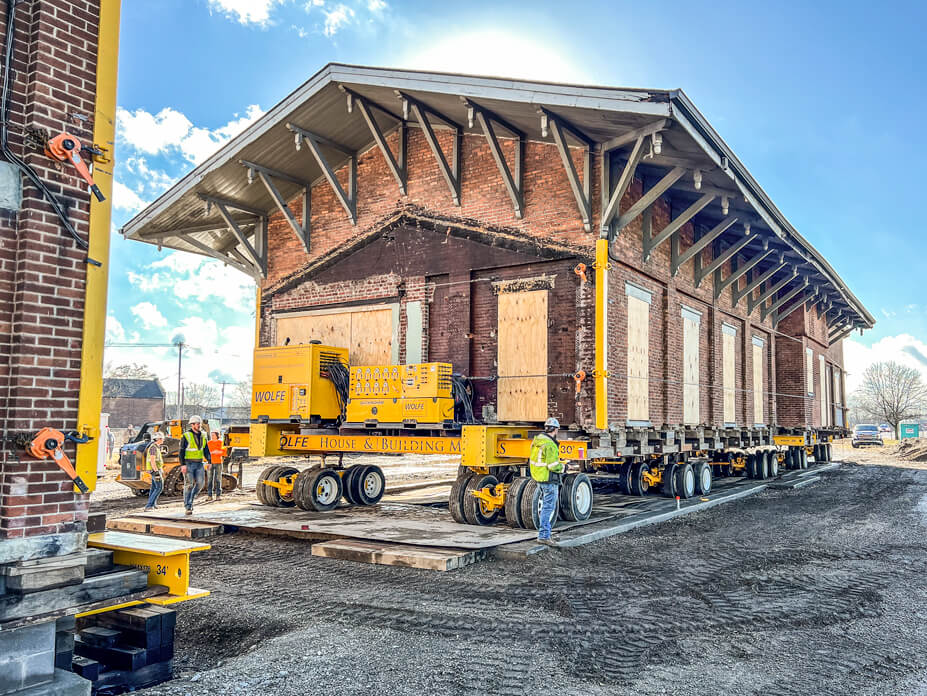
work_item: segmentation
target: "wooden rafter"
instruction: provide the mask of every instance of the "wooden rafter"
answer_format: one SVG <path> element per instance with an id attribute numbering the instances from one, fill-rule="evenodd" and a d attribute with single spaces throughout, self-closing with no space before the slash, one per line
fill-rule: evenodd
<path id="1" fill-rule="evenodd" d="M 301 142 L 305 142 L 340 202 L 348 214 L 352 224 L 357 224 L 357 152 L 349 147 L 333 141 L 325 137 L 287 122 L 287 128 L 296 135 L 296 145 L 299 150 Z M 345 191 L 338 179 L 335 171 L 329 163 L 322 150 L 322 146 L 334 149 L 348 156 L 349 162 L 348 191 Z"/>
<path id="2" fill-rule="evenodd" d="M 761 320 L 765 321 L 766 318 L 775 312 L 781 307 L 801 293 L 805 292 L 808 285 L 808 279 L 806 276 L 803 282 L 795 286 L 784 295 L 773 298 L 769 305 L 768 305 L 761 310 Z"/>
<path id="3" fill-rule="evenodd" d="M 715 199 L 713 194 L 705 194 L 676 217 L 667 224 L 665 228 L 655 235 L 649 240 L 645 240 L 643 247 L 643 260 L 647 261 L 655 249 L 672 236 L 676 234 L 681 228 L 699 212 Z"/>
<path id="4" fill-rule="evenodd" d="M 620 233 L 623 229 L 652 205 L 677 181 L 684 175 L 686 170 L 681 167 L 675 167 L 650 189 L 623 214 L 619 217 L 615 227 L 614 234 Z"/>
<path id="5" fill-rule="evenodd" d="M 750 298 L 753 292 L 787 265 L 783 259 L 783 255 L 781 252 L 777 264 L 775 261 L 773 266 L 755 278 L 741 291 L 734 288 L 732 291 L 732 304 L 735 308 L 744 297 Z"/>
<path id="6" fill-rule="evenodd" d="M 731 259 L 752 241 L 756 238 L 755 234 L 746 234 L 743 238 L 733 244 L 723 252 L 716 256 L 710 264 L 703 269 L 699 267 L 696 271 L 696 288 L 700 285 L 702 281 L 712 273 L 716 273 L 716 281 L 714 287 L 714 295 L 717 299 L 725 288 L 735 282 L 746 270 L 741 273 L 739 268 L 726 280 L 722 281 L 720 276 L 724 263 Z M 757 263 L 769 253 L 765 246 Z"/>
<path id="7" fill-rule="evenodd" d="M 424 103 L 402 92 L 397 90 L 396 94 L 404 103 L 403 113 L 410 109 L 415 117 L 438 164 L 441 172 L 449 188 L 455 205 L 460 206 L 461 189 L 460 180 L 461 160 L 460 156 L 463 129 L 461 125 L 445 115 Z M 429 116 L 436 118 L 454 131 L 454 146 L 450 165 L 436 136 L 432 125 L 429 120 Z"/>
<path id="8" fill-rule="evenodd" d="M 266 223 L 267 217 L 264 212 L 252 207 L 233 200 L 200 194 L 198 198 L 215 207 L 249 260 L 251 264 L 261 277 L 266 277 L 267 265 L 267 246 L 266 241 L 267 227 Z M 231 213 L 232 209 L 253 214 L 257 217 L 253 234 L 247 234 L 242 230 L 240 221 L 234 218 Z M 253 236 L 255 240 L 255 247 L 249 242 L 248 236 Z"/>
<path id="9" fill-rule="evenodd" d="M 676 251 L 671 262 L 671 275 L 676 276 L 680 267 L 699 254 L 730 227 L 737 222 L 737 217 L 732 216 L 724 219 L 700 238 L 695 241 L 685 252 L 678 253 L 678 244 L 673 246 Z"/>
<path id="10" fill-rule="evenodd" d="M 407 178 L 408 174 L 406 157 L 407 137 L 407 122 L 404 118 L 378 103 L 367 98 L 340 84 L 339 89 L 346 93 L 349 114 L 353 109 L 353 105 L 356 104 L 391 172 L 397 182 L 401 196 L 407 194 Z M 396 155 L 391 151 L 387 143 L 386 138 L 380 126 L 372 114 L 374 110 L 378 111 L 397 121 L 398 142 Z"/>
<path id="11" fill-rule="evenodd" d="M 589 232 L 592 228 L 591 213 L 591 149 L 595 144 L 593 140 L 574 125 L 564 118 L 542 107 L 539 110 L 542 120 L 542 133 L 549 128 L 559 152 L 566 173 L 580 212 L 585 231 Z M 574 165 L 567 141 L 567 134 L 583 146 L 583 176 L 581 181 Z"/>
<path id="12" fill-rule="evenodd" d="M 610 183 L 610 163 L 611 153 L 603 148 L 602 169 L 602 200 L 603 206 L 600 224 L 600 236 L 609 239 L 611 224 L 619 210 L 620 202 L 631 182 L 637 167 L 644 153 L 644 144 L 645 136 L 641 135 L 637 139 L 619 178 L 613 189 Z M 608 192 L 607 196 L 604 192 Z"/>
<path id="13" fill-rule="evenodd" d="M 307 252 L 310 252 L 311 190 L 311 184 L 283 172 L 244 160 L 240 160 L 241 164 L 249 169 L 249 184 L 255 174 L 265 187 L 277 208 L 296 235 L 302 241 Z M 303 213 L 302 223 L 297 221 L 295 215 L 273 181 L 274 178 L 290 182 L 300 187 Z"/>
<path id="14" fill-rule="evenodd" d="M 483 132 L 507 190 L 513 204 L 515 217 L 520 220 L 523 216 L 524 210 L 523 169 L 524 146 L 526 138 L 525 133 L 494 112 L 468 99 L 463 99 L 469 111 L 475 117 Z M 506 162 L 495 132 L 494 124 L 498 125 L 515 138 L 515 148 L 512 167 Z"/>

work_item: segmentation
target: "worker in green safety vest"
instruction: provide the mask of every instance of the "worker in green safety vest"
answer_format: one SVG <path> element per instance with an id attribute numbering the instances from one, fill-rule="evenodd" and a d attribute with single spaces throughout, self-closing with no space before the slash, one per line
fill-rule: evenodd
<path id="1" fill-rule="evenodd" d="M 208 442 L 205 434 L 202 430 L 202 420 L 200 416 L 194 415 L 189 420 L 190 430 L 186 431 L 181 438 L 179 455 L 182 471 L 184 475 L 184 503 L 187 515 L 193 515 L 193 503 L 196 496 L 205 486 L 205 463 L 207 459 L 207 452 Z"/>
<path id="2" fill-rule="evenodd" d="M 559 444 L 557 440 L 560 424 L 556 418 L 551 417 L 545 422 L 544 432 L 539 434 L 533 439 L 529 456 L 529 463 L 532 479 L 536 481 L 541 493 L 541 506 L 539 517 L 538 541 L 543 544 L 554 545 L 551 539 L 551 531 L 559 500 L 560 475 L 565 471 L 559 457 Z"/>

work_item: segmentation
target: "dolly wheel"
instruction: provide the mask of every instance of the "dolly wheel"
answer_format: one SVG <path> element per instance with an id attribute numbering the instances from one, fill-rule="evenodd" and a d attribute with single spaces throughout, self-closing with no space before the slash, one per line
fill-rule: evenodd
<path id="1" fill-rule="evenodd" d="M 528 478 L 520 477 L 513 480 L 507 490 L 504 507 L 504 511 L 507 523 L 512 527 L 523 528 L 520 509 L 521 505 L 522 494 L 529 480 Z"/>
<path id="2" fill-rule="evenodd" d="M 463 497 L 466 491 L 466 487 L 472 477 L 473 479 L 473 474 L 466 476 L 459 476 L 451 488 L 449 499 L 449 511 L 454 521 L 460 524 L 465 524 L 467 523 L 463 510 Z"/>
<path id="3" fill-rule="evenodd" d="M 699 461 L 695 467 L 696 491 L 701 495 L 708 495 L 712 487 L 712 469 L 711 465 L 704 461 Z"/>
<path id="4" fill-rule="evenodd" d="M 649 488 L 649 484 L 644 478 L 644 473 L 649 471 L 649 467 L 644 461 L 636 462 L 631 466 L 630 493 L 636 496 L 645 496 Z"/>
<path id="5" fill-rule="evenodd" d="M 832 445 L 833 444 L 829 443 L 825 445 L 825 461 L 828 462 L 832 461 Z"/>
<path id="6" fill-rule="evenodd" d="M 695 494 L 695 471 L 690 463 L 685 463 L 678 466 L 676 470 L 676 495 L 683 499 L 687 499 L 691 497 Z"/>
<path id="7" fill-rule="evenodd" d="M 471 525 L 484 526 L 493 524 L 501 513 L 501 508 L 497 508 L 491 511 L 487 509 L 485 502 L 471 494 L 479 490 L 488 488 L 493 489 L 499 482 L 495 476 L 491 475 L 472 476 L 468 481 L 464 490 L 463 511 L 466 522 Z"/>
<path id="8" fill-rule="evenodd" d="M 755 466 L 756 478 L 763 480 L 768 479 L 768 452 L 764 451 L 759 451 L 756 455 L 756 462 Z"/>
<path id="9" fill-rule="evenodd" d="M 785 452 L 785 455 L 783 464 L 786 469 L 794 469 L 793 458 L 793 447 L 788 447 Z"/>
<path id="10" fill-rule="evenodd" d="M 303 500 L 309 503 L 314 511 L 323 512 L 334 510 L 343 494 L 341 478 L 334 469 L 326 468 L 317 470 L 307 477 L 302 489 Z"/>
<path id="11" fill-rule="evenodd" d="M 768 473 L 771 478 L 777 478 L 779 475 L 779 469 L 778 452 L 774 450 L 770 450 L 768 453 Z"/>
<path id="12" fill-rule="evenodd" d="M 758 462 L 758 457 L 756 453 L 750 453 L 746 455 L 745 466 L 745 470 L 747 478 L 753 479 L 757 478 Z"/>
<path id="13" fill-rule="evenodd" d="M 541 490 L 537 482 L 532 479 L 526 486 L 522 494 L 521 507 L 521 514 L 523 526 L 527 529 L 539 529 L 540 523 L 540 511 L 542 503 Z M 559 505 L 555 504 L 551 526 L 555 525 L 559 517 Z"/>
<path id="14" fill-rule="evenodd" d="M 308 511 L 315 511 L 315 507 L 312 502 L 308 484 L 310 480 L 318 470 L 311 467 L 302 470 L 296 478 L 293 487 L 293 499 L 295 503 L 300 509 Z"/>
<path id="15" fill-rule="evenodd" d="M 270 477 L 277 466 L 269 466 L 263 470 L 258 478 L 255 491 L 259 502 L 264 505 L 270 505 L 266 497 L 266 492 L 268 488 L 262 481 L 267 480 L 271 480 Z M 179 467 L 175 470 L 179 471 Z"/>
<path id="16" fill-rule="evenodd" d="M 371 465 L 363 468 L 361 472 L 355 475 L 353 482 L 354 486 L 352 493 L 359 504 L 368 506 L 377 504 L 385 493 L 385 476 L 381 468 L 375 465 Z"/>
<path id="17" fill-rule="evenodd" d="M 618 474 L 619 480 L 619 490 L 625 494 L 631 494 L 630 482 L 632 462 L 626 461 L 619 466 Z"/>
<path id="18" fill-rule="evenodd" d="M 295 485 L 288 494 L 282 495 L 280 489 L 270 486 L 265 486 L 265 498 L 270 506 L 277 507 L 294 507 L 296 503 L 295 500 Z M 286 466 L 280 466 L 275 468 L 267 480 L 280 482 L 283 478 L 299 473 L 298 469 Z"/>
<path id="19" fill-rule="evenodd" d="M 676 495 L 676 472 L 679 466 L 679 464 L 675 462 L 668 462 L 665 466 L 662 475 L 662 484 L 661 491 L 663 495 L 670 498 L 674 498 Z"/>
<path id="20" fill-rule="evenodd" d="M 586 473 L 564 475 L 560 491 L 560 513 L 563 519 L 570 521 L 585 521 L 591 516 L 593 501 L 593 493 L 591 481 Z"/>
<path id="21" fill-rule="evenodd" d="M 355 478 L 363 467 L 354 465 L 345 470 L 341 477 L 342 481 L 343 496 L 346 502 L 353 505 L 358 503 L 353 491 Z"/>
<path id="22" fill-rule="evenodd" d="M 799 453 L 800 469 L 808 469 L 808 456 L 807 451 L 803 446 L 799 449 Z"/>

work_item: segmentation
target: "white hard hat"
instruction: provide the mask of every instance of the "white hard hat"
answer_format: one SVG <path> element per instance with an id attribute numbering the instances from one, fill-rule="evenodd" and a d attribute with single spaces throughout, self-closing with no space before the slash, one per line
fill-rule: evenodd
<path id="1" fill-rule="evenodd" d="M 163 432 L 159 431 L 155 431 L 152 435 L 152 439 L 155 440 L 163 440 L 165 436 Z"/>
<path id="2" fill-rule="evenodd" d="M 198 415 L 193 415 L 189 420 L 190 425 L 197 424 L 202 424 L 202 418 Z"/>
<path id="3" fill-rule="evenodd" d="M 559 421 L 555 417 L 551 417 L 546 420 L 544 425 L 546 429 L 559 429 L 560 427 Z"/>

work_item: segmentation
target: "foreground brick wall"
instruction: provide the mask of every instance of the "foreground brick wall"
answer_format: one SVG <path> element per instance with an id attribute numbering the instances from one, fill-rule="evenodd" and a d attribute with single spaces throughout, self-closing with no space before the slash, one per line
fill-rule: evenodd
<path id="1" fill-rule="evenodd" d="M 34 432 L 47 425 L 61 430 L 74 429 L 77 417 L 86 254 L 77 248 L 37 189 L 24 182 L 22 209 L 16 213 L 4 212 L 0 218 L 0 423 L 4 437 L 16 432 Z M 99 0 L 37 0 L 18 5 L 9 117 L 11 150 L 32 165 L 65 207 L 76 230 L 87 239 L 90 200 L 84 184 L 72 171 L 47 159 L 23 133 L 40 128 L 52 136 L 66 129 L 85 142 L 92 142 Z M 75 496 L 68 478 L 52 463 L 16 458 L 9 447 L 3 447 L 0 486 L 0 538 L 16 537 L 84 530 L 89 496 Z M 0 4 L 1 25 L 6 28 L 5 4 Z M 66 451 L 74 457 L 72 445 Z"/>

